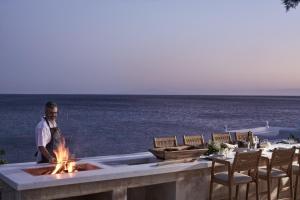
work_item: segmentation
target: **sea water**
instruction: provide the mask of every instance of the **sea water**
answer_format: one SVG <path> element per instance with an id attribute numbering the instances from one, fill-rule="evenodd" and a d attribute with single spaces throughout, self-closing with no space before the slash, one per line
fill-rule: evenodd
<path id="1" fill-rule="evenodd" d="M 34 135 L 35 126 L 43 115 L 45 103 L 50 100 L 56 102 L 59 107 L 58 124 L 66 138 L 71 153 L 78 157 L 94 156 L 140 152 L 146 151 L 153 146 L 153 137 L 176 135 L 179 143 L 182 143 L 182 135 L 187 134 L 203 134 L 208 141 L 212 132 L 223 132 L 226 125 L 229 129 L 239 129 L 265 126 L 265 122 L 269 121 L 269 126 L 296 127 L 300 126 L 300 97 L 260 96 L 169 96 L 155 95 L 151 96 L 133 95 L 0 95 L 0 148 L 5 149 L 7 162 L 14 162 L 35 161 L 34 154 L 36 150 Z"/>

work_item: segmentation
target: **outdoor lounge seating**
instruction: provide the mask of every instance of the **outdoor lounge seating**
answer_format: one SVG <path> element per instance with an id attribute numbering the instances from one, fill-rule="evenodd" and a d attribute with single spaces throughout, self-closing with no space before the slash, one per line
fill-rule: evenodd
<path id="1" fill-rule="evenodd" d="M 154 140 L 154 148 L 159 148 L 172 147 L 176 147 L 178 145 L 176 136 L 170 136 L 168 137 L 155 137 Z"/>
<path id="2" fill-rule="evenodd" d="M 176 136 L 173 136 L 169 137 L 159 137 L 154 138 L 154 148 L 149 149 L 150 152 L 155 156 L 160 159 L 166 160 L 175 159 L 194 158 L 198 158 L 202 155 L 206 153 L 208 149 L 204 147 L 203 142 L 204 144 L 204 140 L 202 136 L 185 136 L 185 144 L 183 145 L 178 145 L 177 141 Z"/>
<path id="3" fill-rule="evenodd" d="M 236 185 L 236 199 L 238 198 L 239 188 L 239 184 L 247 184 L 246 199 L 248 199 L 249 183 L 254 182 L 256 183 L 256 199 L 258 199 L 258 169 L 259 161 L 261 154 L 261 150 L 258 151 L 246 152 L 241 153 L 237 152 L 234 159 L 233 164 L 226 160 L 217 158 L 213 159 L 212 165 L 210 186 L 209 199 L 210 200 L 212 199 L 213 183 L 216 183 L 228 186 L 229 191 L 228 195 L 230 200 L 232 197 L 232 187 Z M 218 163 L 225 165 L 227 167 L 227 171 L 223 172 L 215 173 L 215 164 Z M 247 174 L 242 173 L 240 172 L 245 172 L 246 170 Z"/>
<path id="4" fill-rule="evenodd" d="M 212 141 L 216 143 L 227 143 L 232 144 L 232 141 L 230 133 L 212 133 Z"/>
<path id="5" fill-rule="evenodd" d="M 203 135 L 184 135 L 183 138 L 184 145 L 197 146 L 204 146 L 204 139 Z"/>

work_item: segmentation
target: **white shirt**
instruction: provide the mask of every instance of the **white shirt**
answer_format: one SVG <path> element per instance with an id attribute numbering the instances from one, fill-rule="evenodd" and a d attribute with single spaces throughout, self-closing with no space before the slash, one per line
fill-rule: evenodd
<path id="1" fill-rule="evenodd" d="M 39 152 L 38 147 L 41 146 L 46 147 L 47 144 L 50 143 L 51 139 L 51 134 L 50 129 L 44 117 L 42 117 L 40 122 L 37 125 L 35 129 L 35 137 L 37 150 L 38 152 L 37 161 L 40 161 L 42 157 L 41 158 L 41 153 Z M 56 127 L 56 123 L 55 122 L 53 123 L 49 122 L 50 127 L 52 128 Z"/>

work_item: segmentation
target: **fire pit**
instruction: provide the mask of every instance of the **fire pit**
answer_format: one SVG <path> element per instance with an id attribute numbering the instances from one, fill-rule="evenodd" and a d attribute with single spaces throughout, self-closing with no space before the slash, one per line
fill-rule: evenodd
<path id="1" fill-rule="evenodd" d="M 50 166 L 38 168 L 34 168 L 24 169 L 22 170 L 34 176 L 48 175 L 51 174 L 58 174 L 71 173 L 81 171 L 87 171 L 91 170 L 100 169 L 100 168 L 94 165 L 87 163 L 76 164 L 76 160 L 75 158 L 71 158 L 69 150 L 66 146 L 65 143 L 65 139 L 63 138 L 58 146 L 54 151 L 56 157 L 56 161 L 57 161 L 55 166 Z"/>
<path id="2" fill-rule="evenodd" d="M 32 168 L 24 169 L 22 170 L 34 176 L 49 175 L 54 171 L 55 167 L 56 166 L 48 166 L 46 167 L 36 168 Z M 78 164 L 74 167 L 74 171 L 73 172 L 87 171 L 100 169 L 100 167 L 87 163 L 81 163 L 83 164 Z M 66 169 L 64 169 L 60 171 L 59 174 L 68 173 L 72 173 L 67 171 L 69 170 Z"/>

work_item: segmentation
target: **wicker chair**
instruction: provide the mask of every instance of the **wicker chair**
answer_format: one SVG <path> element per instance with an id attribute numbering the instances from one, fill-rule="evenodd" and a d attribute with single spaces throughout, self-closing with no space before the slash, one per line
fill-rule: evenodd
<path id="1" fill-rule="evenodd" d="M 259 168 L 259 178 L 267 181 L 267 186 L 268 190 L 267 192 L 268 196 L 268 200 L 271 200 L 271 179 L 278 179 L 277 198 L 278 200 L 280 191 L 281 183 L 281 179 L 285 177 L 289 177 L 290 187 L 289 185 L 291 199 L 293 199 L 293 187 L 292 174 L 293 176 L 292 169 L 292 164 L 295 152 L 295 148 L 290 148 L 292 149 L 274 149 L 271 160 L 270 162 L 268 158 L 262 157 L 265 161 L 266 161 L 267 165 L 266 167 Z"/>
<path id="2" fill-rule="evenodd" d="M 227 143 L 232 144 L 232 141 L 230 133 L 212 133 L 212 141 L 218 143 Z"/>
<path id="3" fill-rule="evenodd" d="M 176 136 L 171 136 L 167 137 L 160 137 L 154 138 L 154 148 L 159 148 L 172 147 L 176 147 L 177 145 L 177 140 Z"/>
<path id="4" fill-rule="evenodd" d="M 232 166 L 230 162 L 222 159 L 213 159 L 212 165 L 210 186 L 209 199 L 210 200 L 212 199 L 213 186 L 213 182 L 227 186 L 228 186 L 229 192 L 229 199 L 231 200 L 232 196 L 232 187 L 236 185 L 236 192 L 235 197 L 238 198 L 239 188 L 239 184 L 247 184 L 246 199 L 248 199 L 249 185 L 252 182 L 256 183 L 256 199 L 258 199 L 258 170 L 259 160 L 261 156 L 261 150 L 257 151 L 247 152 L 240 153 L 237 151 Z M 223 172 L 215 173 L 215 163 L 219 163 L 227 166 L 227 171 Z M 247 172 L 249 173 L 247 175 L 240 172 Z"/>
<path id="5" fill-rule="evenodd" d="M 203 146 L 204 144 L 204 139 L 203 135 L 184 135 L 183 137 L 184 145 L 199 146 Z"/>

